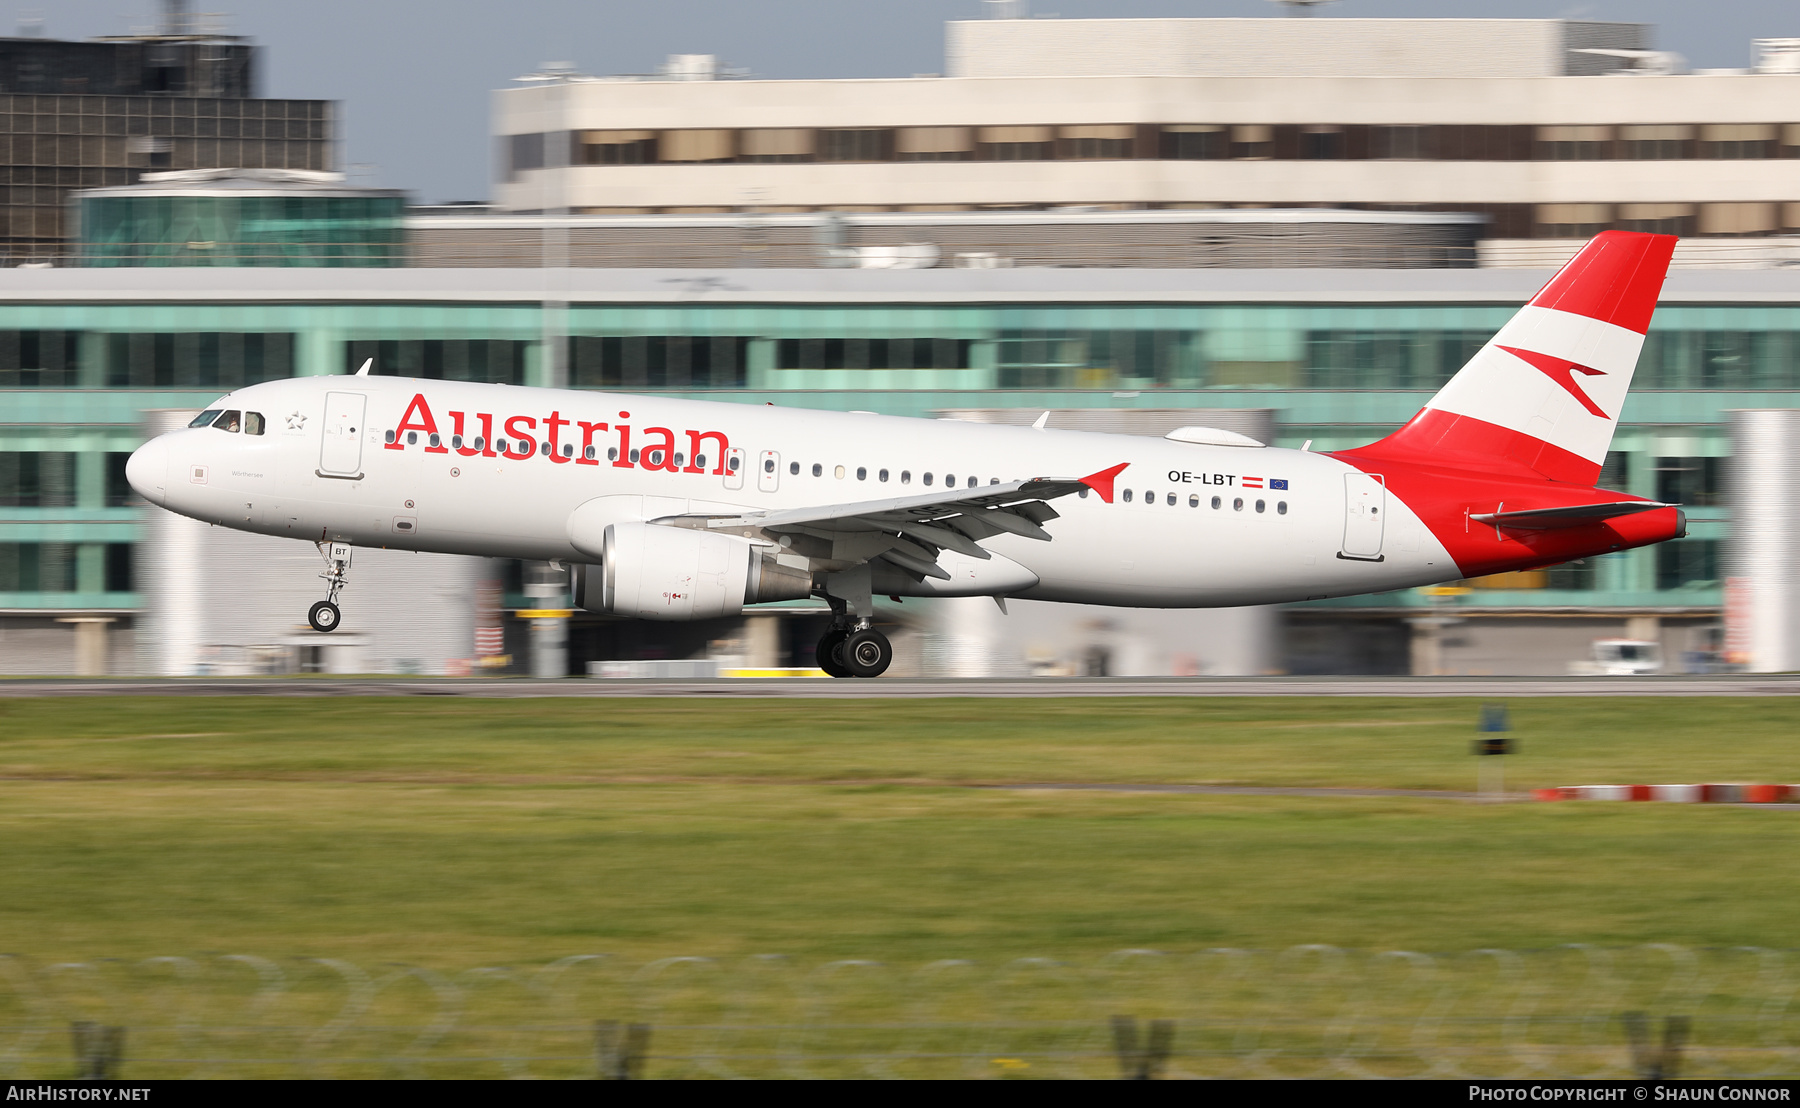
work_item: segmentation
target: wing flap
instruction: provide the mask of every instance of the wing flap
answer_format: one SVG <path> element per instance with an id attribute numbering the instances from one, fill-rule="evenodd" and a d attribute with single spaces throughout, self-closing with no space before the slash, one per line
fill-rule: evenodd
<path id="1" fill-rule="evenodd" d="M 1620 501 L 1508 512 L 1504 511 L 1470 515 L 1472 520 L 1500 527 L 1527 530 L 1547 530 L 1582 526 L 1612 518 L 1672 507 L 1676 505 L 1646 501 Z"/>

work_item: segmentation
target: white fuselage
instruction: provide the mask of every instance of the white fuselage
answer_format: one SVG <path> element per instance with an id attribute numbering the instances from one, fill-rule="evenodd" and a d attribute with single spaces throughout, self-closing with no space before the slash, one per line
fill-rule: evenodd
<path id="1" fill-rule="evenodd" d="M 1123 606 L 1202 607 L 1282 602 L 1410 587 L 1462 576 L 1444 547 L 1402 501 L 1378 487 L 1370 500 L 1366 475 L 1333 457 L 1289 449 L 1200 445 L 1163 439 L 550 389 L 377 377 L 287 379 L 243 388 L 212 406 L 264 415 L 267 431 L 259 436 L 202 427 L 161 436 L 134 457 L 129 476 L 135 488 L 168 510 L 239 530 L 311 541 L 524 559 L 592 561 L 570 542 L 575 512 L 621 522 L 690 514 L 845 505 L 957 487 L 1035 477 L 1078 477 L 1125 463 L 1111 504 L 1096 495 L 1058 497 L 1049 543 L 1007 534 L 982 541 L 994 563 L 946 557 L 945 568 L 967 575 L 960 592 Z M 960 587 L 927 581 L 921 594 L 956 595 Z M 556 420 L 557 457 L 541 452 L 551 420 Z M 438 447 L 419 428 L 423 417 L 437 427 Z M 498 437 L 514 449 L 504 457 L 493 448 Z"/>

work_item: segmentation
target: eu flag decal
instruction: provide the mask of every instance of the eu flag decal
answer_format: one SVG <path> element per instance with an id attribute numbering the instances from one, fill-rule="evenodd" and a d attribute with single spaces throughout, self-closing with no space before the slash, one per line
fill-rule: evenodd
<path id="1" fill-rule="evenodd" d="M 1288 483 L 1286 479 L 1270 479 L 1267 486 L 1272 490 L 1282 490 L 1284 491 L 1288 489 Z"/>

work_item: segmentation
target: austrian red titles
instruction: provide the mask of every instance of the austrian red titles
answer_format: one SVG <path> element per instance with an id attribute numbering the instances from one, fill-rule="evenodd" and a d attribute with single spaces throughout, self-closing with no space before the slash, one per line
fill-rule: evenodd
<path id="1" fill-rule="evenodd" d="M 611 465 L 618 468 L 641 468 L 673 472 L 726 474 L 729 443 L 724 432 L 684 430 L 688 449 L 683 453 L 676 450 L 677 433 L 670 428 L 653 426 L 636 429 L 640 440 L 633 449 L 633 428 L 627 424 L 564 419 L 556 409 L 541 421 L 535 417 L 519 415 L 505 417 L 498 440 L 506 449 L 496 451 L 495 416 L 489 413 L 473 413 L 473 427 L 466 412 L 449 410 L 451 445 L 444 445 L 438 423 L 422 393 L 414 395 L 386 449 L 403 450 L 408 431 L 438 437 L 438 445 L 426 445 L 425 453 L 456 453 L 465 457 L 504 457 L 518 461 L 540 454 L 540 444 L 548 445 L 547 458 L 554 463 L 600 465 L 602 449 L 609 451 Z M 597 443 L 597 435 L 614 439 L 608 444 Z M 706 443 L 714 442 L 717 451 L 708 455 Z M 619 411 L 619 419 L 630 419 L 629 411 Z M 704 464 L 709 460 L 716 463 L 709 471 Z M 565 456 L 564 446 L 576 447 Z"/>

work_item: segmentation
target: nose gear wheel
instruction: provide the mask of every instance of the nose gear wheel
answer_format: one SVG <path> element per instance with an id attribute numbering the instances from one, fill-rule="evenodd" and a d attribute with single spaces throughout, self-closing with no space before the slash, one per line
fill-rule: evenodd
<path id="1" fill-rule="evenodd" d="M 336 629 L 341 620 L 341 611 L 337 605 L 329 601 L 320 601 L 313 604 L 308 614 L 308 621 L 314 630 L 324 634 Z"/>

